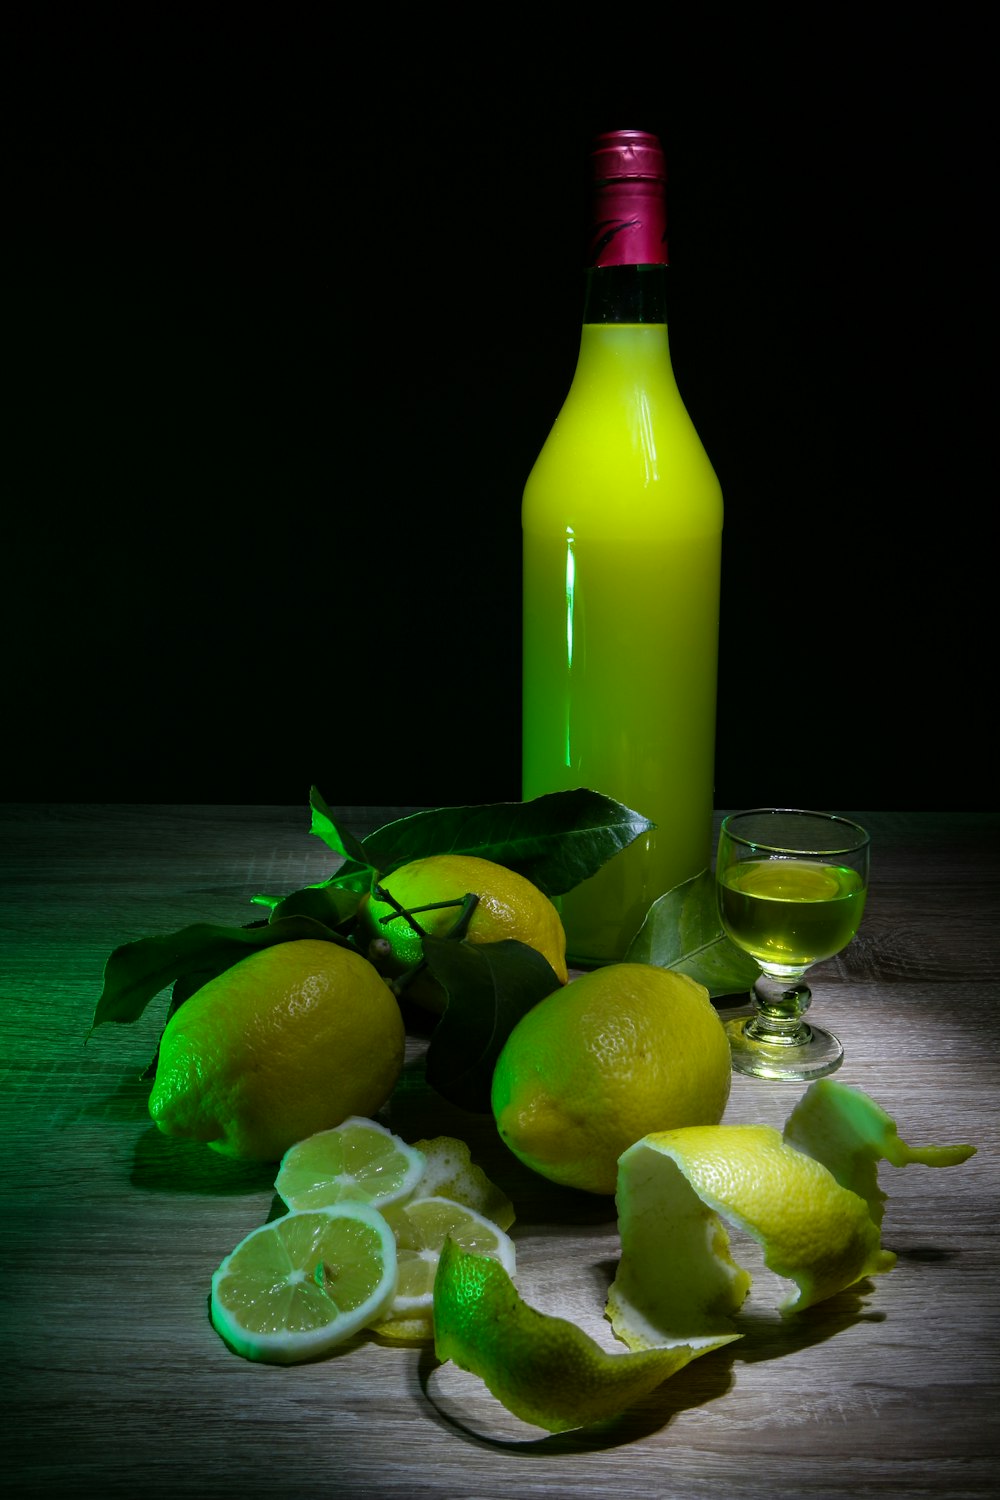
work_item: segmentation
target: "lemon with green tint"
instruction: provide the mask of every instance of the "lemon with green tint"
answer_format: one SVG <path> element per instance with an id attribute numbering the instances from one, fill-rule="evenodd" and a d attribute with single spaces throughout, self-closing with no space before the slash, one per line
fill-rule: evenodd
<path id="1" fill-rule="evenodd" d="M 379 884 L 391 901 L 375 893 L 364 898 L 357 916 L 359 936 L 365 945 L 384 938 L 390 950 L 379 962 L 386 972 L 398 977 L 420 965 L 424 956 L 421 934 L 445 938 L 459 921 L 465 896 L 478 897 L 464 932 L 465 940 L 473 944 L 515 940 L 535 949 L 546 959 L 560 984 L 567 983 L 565 935 L 557 908 L 549 898 L 525 876 L 491 860 L 459 854 L 435 854 L 401 865 Z M 446 993 L 435 978 L 427 970 L 415 972 L 406 987 L 406 997 L 437 1013 L 444 1009 Z"/>
<path id="2" fill-rule="evenodd" d="M 279 943 L 254 951 L 197 990 L 172 1014 L 162 1034 L 148 1109 L 158 1129 L 168 1136 L 202 1142 L 225 1157 L 276 1163 L 293 1144 L 352 1115 L 373 1116 L 387 1101 L 400 1076 L 404 1062 L 405 1028 L 396 997 L 371 963 L 350 948 L 331 941 L 304 939 Z"/>
<path id="3" fill-rule="evenodd" d="M 439 1260 L 446 1242 L 452 1243 L 468 1253 L 494 1259 L 512 1276 L 516 1268 L 515 1246 L 507 1234 L 483 1215 L 465 1205 L 440 1197 L 427 1197 L 408 1201 L 386 1210 L 385 1215 L 396 1237 L 398 1267 L 397 1288 L 389 1307 L 372 1331 L 386 1337 L 409 1340 L 430 1340 L 433 1336 L 434 1285 Z"/>
<path id="4" fill-rule="evenodd" d="M 395 1291 L 397 1275 L 396 1243 L 391 1229 L 379 1211 L 364 1203 L 339 1203 L 323 1210 L 294 1211 L 251 1232 L 223 1261 L 212 1277 L 210 1308 L 213 1325 L 231 1349 L 250 1360 L 286 1365 L 321 1357 L 372 1321 L 388 1306 Z"/>
<path id="5" fill-rule="evenodd" d="M 340 1201 L 364 1201 L 380 1208 L 407 1198 L 426 1171 L 425 1155 L 373 1119 L 351 1116 L 335 1128 L 317 1133 L 291 1146 L 282 1159 L 275 1182 L 275 1190 L 290 1209 L 321 1208 Z"/>

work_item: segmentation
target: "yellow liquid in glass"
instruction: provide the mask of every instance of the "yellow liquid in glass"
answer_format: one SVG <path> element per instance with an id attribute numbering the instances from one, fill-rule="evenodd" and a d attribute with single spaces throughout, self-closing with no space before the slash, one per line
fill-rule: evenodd
<path id="1" fill-rule="evenodd" d="M 718 887 L 720 916 L 730 938 L 763 965 L 800 969 L 828 959 L 849 945 L 857 930 L 865 906 L 866 886 L 861 874 L 849 867 L 786 858 L 737 861 L 723 871 Z"/>
<path id="2" fill-rule="evenodd" d="M 711 858 L 722 509 L 721 489 L 675 386 L 665 325 L 586 324 L 574 383 L 525 487 L 522 513 L 524 566 L 523 797 L 587 785 L 655 821 L 658 827 L 612 859 L 597 875 L 560 900 L 571 960 L 583 965 L 620 959 L 654 899 L 708 866 Z"/>

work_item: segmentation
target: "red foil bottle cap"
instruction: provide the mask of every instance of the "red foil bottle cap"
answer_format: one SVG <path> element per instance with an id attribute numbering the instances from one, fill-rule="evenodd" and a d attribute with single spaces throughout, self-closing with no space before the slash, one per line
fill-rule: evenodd
<path id="1" fill-rule="evenodd" d="M 666 163 L 659 139 L 652 133 L 634 130 L 620 130 L 597 136 L 591 154 L 593 196 L 589 263 L 593 266 L 668 264 L 665 187 Z"/>

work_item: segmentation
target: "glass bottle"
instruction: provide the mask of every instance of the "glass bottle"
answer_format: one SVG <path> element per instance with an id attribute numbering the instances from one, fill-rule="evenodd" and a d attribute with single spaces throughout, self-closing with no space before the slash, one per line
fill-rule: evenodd
<path id="1" fill-rule="evenodd" d="M 627 129 L 599 136 L 594 144 L 592 229 L 579 357 L 569 392 L 526 482 L 523 498 L 523 798 L 585 786 L 614 798 L 657 824 L 560 902 L 571 962 L 583 968 L 620 960 L 655 898 L 711 865 L 722 509 L 721 487 L 678 391 L 671 363 L 666 315 L 667 255 L 664 155 L 656 135 Z"/>

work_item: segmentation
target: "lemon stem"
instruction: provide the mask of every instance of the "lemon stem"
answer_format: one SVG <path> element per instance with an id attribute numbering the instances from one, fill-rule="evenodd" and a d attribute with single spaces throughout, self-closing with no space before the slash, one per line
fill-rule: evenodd
<path id="1" fill-rule="evenodd" d="M 475 893 L 467 893 L 463 898 L 455 898 L 406 909 L 384 888 L 377 886 L 375 892 L 376 896 L 391 906 L 396 916 L 401 916 L 419 937 L 427 937 L 427 933 L 416 919 L 417 915 L 424 912 L 459 906 L 461 909 L 454 925 L 446 935 L 450 938 L 463 936 L 479 898 Z M 381 926 L 391 921 L 396 917 L 387 915 L 379 919 Z"/>
<path id="2" fill-rule="evenodd" d="M 464 937 L 473 913 L 478 903 L 479 897 L 474 893 L 467 893 L 462 900 L 460 912 L 455 922 L 447 935 L 451 939 L 460 939 Z M 443 905 L 456 903 L 441 903 Z"/>
<path id="3" fill-rule="evenodd" d="M 395 912 L 405 920 L 416 934 L 422 938 L 428 935 L 415 919 L 415 914 L 427 911 L 445 909 L 458 906 L 460 910 L 455 922 L 445 935 L 448 940 L 461 940 L 465 935 L 472 915 L 479 901 L 478 894 L 466 893 L 464 897 L 428 904 L 408 910 L 402 907 L 389 892 L 377 886 L 375 894 L 394 908 Z M 426 966 L 426 958 L 422 958 L 389 986 L 397 996 L 403 993 L 409 984 Z M 394 918 L 384 917 L 379 920 L 384 924 Z"/>

